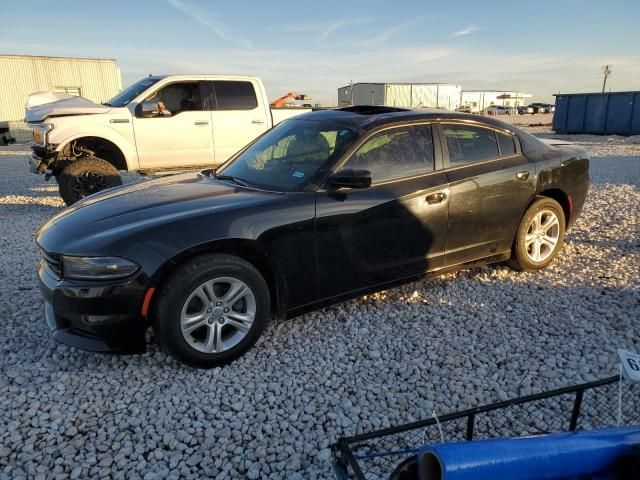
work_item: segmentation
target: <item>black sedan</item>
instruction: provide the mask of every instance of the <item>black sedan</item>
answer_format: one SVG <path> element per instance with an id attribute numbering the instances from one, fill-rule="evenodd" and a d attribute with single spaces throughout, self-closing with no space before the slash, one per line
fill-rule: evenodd
<path id="1" fill-rule="evenodd" d="M 145 351 L 145 330 L 151 325 L 164 348 L 185 364 L 201 367 L 219 366 L 238 357 L 257 340 L 271 317 L 288 318 L 339 301 L 407 282 L 427 274 L 505 260 L 518 270 L 538 270 L 548 265 L 560 251 L 565 233 L 577 219 L 588 191 L 588 155 L 575 145 L 549 145 L 513 126 L 482 116 L 426 110 L 406 110 L 383 107 L 352 107 L 347 109 L 307 113 L 277 125 L 216 170 L 184 174 L 112 189 L 93 195 L 58 214 L 41 228 L 36 237 L 43 256 L 38 269 L 47 322 L 56 340 L 88 350 L 133 353 Z"/>

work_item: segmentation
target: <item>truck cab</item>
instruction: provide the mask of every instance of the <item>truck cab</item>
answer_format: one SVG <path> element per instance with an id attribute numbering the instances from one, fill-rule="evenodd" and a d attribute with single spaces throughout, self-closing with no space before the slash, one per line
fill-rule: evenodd
<path id="1" fill-rule="evenodd" d="M 55 177 L 58 182 L 61 196 L 68 205 L 90 194 L 123 183 L 118 171 L 148 172 L 220 165 L 248 143 L 278 122 L 288 117 L 310 111 L 303 108 L 274 110 L 272 114 L 263 84 L 259 78 L 248 76 L 208 75 L 164 75 L 143 78 L 100 106 L 83 98 L 44 93 L 32 95 L 27 105 L 26 118 L 35 133 L 30 165 L 33 172 Z"/>

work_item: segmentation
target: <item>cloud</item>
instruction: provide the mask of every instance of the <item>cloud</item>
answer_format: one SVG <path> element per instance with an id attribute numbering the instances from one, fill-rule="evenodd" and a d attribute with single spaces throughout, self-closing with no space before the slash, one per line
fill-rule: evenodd
<path id="1" fill-rule="evenodd" d="M 334 22 L 328 26 L 320 33 L 319 38 L 321 40 L 323 40 L 327 38 L 334 32 L 338 29 L 348 24 L 350 22 L 346 19 L 341 19 L 339 20 Z"/>
<path id="2" fill-rule="evenodd" d="M 372 46 L 381 44 L 386 42 L 392 37 L 406 29 L 407 29 L 423 20 L 424 17 L 417 17 L 382 31 L 375 35 L 371 37 L 362 38 L 359 43 L 365 46 Z"/>
<path id="3" fill-rule="evenodd" d="M 209 29 L 222 39 L 231 43 L 237 43 L 248 48 L 252 48 L 252 44 L 250 40 L 244 38 L 236 37 L 226 32 L 222 27 L 208 19 L 205 13 L 198 8 L 188 5 L 180 0 L 166 0 L 168 4 Z"/>
<path id="4" fill-rule="evenodd" d="M 350 25 L 362 24 L 367 22 L 370 20 L 359 18 L 360 19 L 340 18 L 330 22 L 325 22 L 305 23 L 289 25 L 282 25 L 272 28 L 273 31 L 284 32 L 303 33 L 313 35 L 318 40 L 326 40 L 338 30 Z"/>
<path id="5" fill-rule="evenodd" d="M 470 26 L 455 32 L 452 36 L 456 37 L 461 36 L 465 36 L 470 34 L 473 33 L 478 30 L 478 28 L 474 26 Z"/>

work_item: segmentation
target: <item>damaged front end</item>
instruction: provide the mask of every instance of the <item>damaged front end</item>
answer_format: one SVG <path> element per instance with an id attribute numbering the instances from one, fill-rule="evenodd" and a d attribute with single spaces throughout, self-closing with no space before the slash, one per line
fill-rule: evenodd
<path id="1" fill-rule="evenodd" d="M 55 165 L 57 158 L 57 154 L 56 149 L 57 145 L 50 144 L 45 146 L 39 145 L 32 145 L 32 151 L 29 158 L 29 168 L 31 173 L 40 174 L 46 174 L 47 181 L 53 173 L 53 166 Z"/>

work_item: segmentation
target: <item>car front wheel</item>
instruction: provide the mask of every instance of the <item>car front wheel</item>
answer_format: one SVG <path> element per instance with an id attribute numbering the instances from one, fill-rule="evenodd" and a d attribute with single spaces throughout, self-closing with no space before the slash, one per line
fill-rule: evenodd
<path id="1" fill-rule="evenodd" d="M 268 288 L 262 276 L 251 264 L 238 257 L 224 254 L 213 254 L 194 258 L 177 269 L 159 291 L 154 310 L 155 325 L 162 347 L 180 361 L 188 365 L 201 368 L 209 368 L 225 364 L 237 358 L 255 343 L 266 326 L 270 313 L 270 300 Z"/>
<path id="2" fill-rule="evenodd" d="M 518 229 L 514 243 L 510 265 L 517 270 L 528 271 L 539 270 L 549 265 L 558 254 L 562 247 L 565 231 L 565 214 L 559 203 L 550 198 L 540 197 L 535 200 L 525 213 Z"/>

